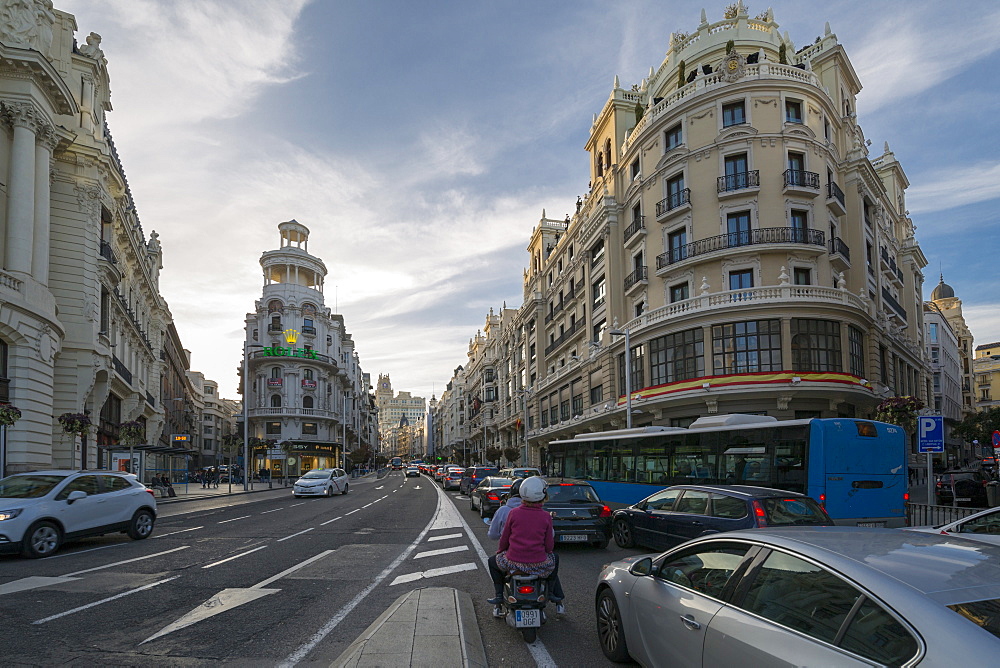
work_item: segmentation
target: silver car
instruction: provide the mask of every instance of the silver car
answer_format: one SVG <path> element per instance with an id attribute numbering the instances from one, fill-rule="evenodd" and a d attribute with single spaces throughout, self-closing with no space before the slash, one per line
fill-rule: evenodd
<path id="1" fill-rule="evenodd" d="M 694 539 L 660 555 L 632 557 L 606 566 L 600 576 L 595 597 L 600 646 L 608 658 L 619 663 L 632 658 L 645 666 L 873 666 L 954 666 L 959 656 L 964 665 L 994 665 L 1000 649 L 1000 547 L 949 536 L 884 529 L 849 527 L 791 527 L 737 531 Z"/>
<path id="2" fill-rule="evenodd" d="M 347 494 L 349 490 L 348 475 L 343 469 L 336 468 L 318 469 L 307 472 L 294 482 L 293 495 L 296 499 L 305 496 L 322 496 L 329 497 L 336 493 Z"/>
<path id="3" fill-rule="evenodd" d="M 980 541 L 1000 546 L 1000 508 L 991 508 L 949 523 L 933 526 L 907 527 L 905 530 L 948 535 L 959 535 L 963 538 Z"/>

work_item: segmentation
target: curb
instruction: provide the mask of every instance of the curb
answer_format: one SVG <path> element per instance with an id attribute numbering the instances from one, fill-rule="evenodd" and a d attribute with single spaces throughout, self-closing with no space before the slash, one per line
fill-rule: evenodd
<path id="1" fill-rule="evenodd" d="M 260 489 L 258 490 L 250 490 L 226 493 L 199 495 L 186 495 L 182 498 L 179 494 L 177 497 L 163 499 L 156 498 L 158 507 L 163 505 L 218 498 L 231 498 L 243 495 L 269 491 L 275 491 L 272 489 Z"/>
<path id="2" fill-rule="evenodd" d="M 458 665 L 464 668 L 487 668 L 486 655 L 473 604 L 470 595 L 453 588 L 439 587 L 413 589 L 398 598 L 331 664 L 331 668 L 352 668 L 371 665 L 392 665 L 423 666 Z M 400 613 L 399 619 L 409 618 L 409 610 L 400 611 L 405 607 L 412 607 L 413 617 L 419 619 L 417 612 L 420 597 L 423 592 L 431 594 L 450 594 L 454 602 L 457 621 L 457 637 L 460 656 L 450 656 L 443 662 L 439 653 L 416 647 L 419 636 L 416 629 L 419 622 L 412 623 L 413 631 L 409 636 L 409 651 L 387 654 L 375 650 L 368 652 L 370 642 L 373 647 L 380 644 L 377 639 L 372 642 L 383 627 L 395 614 Z M 395 632 L 392 636 L 396 645 L 404 645 L 407 639 L 406 635 Z M 407 622 L 393 622 L 394 626 Z"/>

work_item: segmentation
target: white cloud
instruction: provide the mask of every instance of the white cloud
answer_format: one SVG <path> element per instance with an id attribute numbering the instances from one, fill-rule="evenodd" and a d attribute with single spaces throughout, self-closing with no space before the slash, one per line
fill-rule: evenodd
<path id="1" fill-rule="evenodd" d="M 983 162 L 975 165 L 957 168 L 950 168 L 930 174 L 926 174 L 920 182 L 907 190 L 907 208 L 914 214 L 923 214 L 994 199 L 1000 196 L 1000 162 Z"/>
<path id="2" fill-rule="evenodd" d="M 975 345 L 980 345 L 1000 341 L 1000 302 L 990 304 L 981 304 L 973 306 L 963 306 L 963 313 L 975 341 Z"/>

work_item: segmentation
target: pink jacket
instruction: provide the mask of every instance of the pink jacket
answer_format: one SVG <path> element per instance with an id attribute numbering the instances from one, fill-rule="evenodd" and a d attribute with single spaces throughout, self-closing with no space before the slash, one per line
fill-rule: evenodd
<path id="1" fill-rule="evenodd" d="M 507 560 L 522 563 L 538 563 L 546 561 L 548 553 L 554 550 L 554 536 L 552 519 L 549 512 L 538 506 L 522 505 L 511 510 L 507 517 L 498 547 L 498 552 L 506 551 Z"/>

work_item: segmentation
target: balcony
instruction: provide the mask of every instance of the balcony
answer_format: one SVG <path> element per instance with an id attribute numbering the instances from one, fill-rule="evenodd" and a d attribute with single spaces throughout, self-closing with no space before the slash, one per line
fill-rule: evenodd
<path id="1" fill-rule="evenodd" d="M 99 250 L 100 256 L 102 257 L 113 265 L 117 265 L 117 258 L 109 242 L 101 240 Z"/>
<path id="2" fill-rule="evenodd" d="M 783 174 L 784 187 L 783 192 L 787 193 L 791 193 L 813 197 L 819 194 L 820 188 L 819 173 L 788 169 Z"/>
<path id="3" fill-rule="evenodd" d="M 305 335 L 314 336 L 316 335 L 316 328 L 312 326 L 301 326 L 301 333 Z"/>
<path id="4" fill-rule="evenodd" d="M 837 216 L 841 216 L 846 214 L 845 196 L 842 190 L 835 182 L 832 181 L 827 184 L 827 199 L 826 204 L 833 214 Z"/>
<path id="5" fill-rule="evenodd" d="M 895 316 L 901 319 L 901 324 L 905 326 L 907 321 L 907 312 L 884 286 L 881 291 L 884 303 L 891 307 L 890 316 Z"/>
<path id="6" fill-rule="evenodd" d="M 545 349 L 545 355 L 547 356 L 561 345 L 571 338 L 571 336 L 579 330 L 582 329 L 585 322 L 584 320 L 579 320 L 574 323 L 558 337 L 553 340 Z"/>
<path id="7" fill-rule="evenodd" d="M 268 378 L 266 384 L 268 388 L 278 388 L 283 387 L 283 378 Z"/>
<path id="8" fill-rule="evenodd" d="M 112 365 L 115 371 L 129 386 L 133 383 L 132 374 L 123 363 L 114 355 L 112 355 Z"/>
<path id="9" fill-rule="evenodd" d="M 280 323 L 269 323 L 267 330 L 270 333 L 281 333 L 283 330 L 283 325 Z"/>
<path id="10" fill-rule="evenodd" d="M 671 215 L 685 211 L 690 210 L 691 206 L 690 199 L 690 188 L 685 188 L 670 195 L 656 204 L 656 214 L 657 220 L 663 220 Z"/>
<path id="11" fill-rule="evenodd" d="M 881 247 L 880 252 L 880 266 L 887 278 L 901 288 L 904 284 L 904 276 L 902 270 L 897 266 L 895 258 L 888 251 L 885 247 Z"/>
<path id="12" fill-rule="evenodd" d="M 641 232 L 644 234 L 646 228 L 644 220 L 646 216 L 638 216 L 631 225 L 627 227 L 624 233 L 623 240 L 626 243 L 634 236 Z"/>
<path id="13" fill-rule="evenodd" d="M 759 189 L 759 169 L 746 172 L 740 172 L 718 177 L 717 184 L 717 188 L 720 198 L 735 195 L 742 194 L 748 191 Z"/>
<path id="14" fill-rule="evenodd" d="M 657 257 L 657 271 L 683 260 L 717 251 L 746 246 L 766 244 L 802 244 L 822 247 L 826 245 L 824 232 L 819 230 L 784 227 L 755 229 L 743 232 L 734 232 L 693 242 L 673 249 Z"/>
<path id="15" fill-rule="evenodd" d="M 648 283 L 648 275 L 646 266 L 642 266 L 637 268 L 628 276 L 624 280 L 624 290 L 628 293 L 633 288 L 639 285 L 643 285 Z"/>
<path id="16" fill-rule="evenodd" d="M 339 421 L 341 417 L 340 413 L 330 410 L 314 408 L 288 407 L 259 407 L 255 408 L 250 408 L 248 412 L 251 417 L 266 417 L 277 416 L 306 417 L 335 420 Z"/>
<path id="17" fill-rule="evenodd" d="M 839 237 L 835 237 L 830 240 L 830 258 L 835 267 L 839 267 L 841 271 L 851 267 L 850 256 L 850 250 L 846 243 Z"/>
<path id="18" fill-rule="evenodd" d="M 315 380 L 303 379 L 301 382 L 301 387 L 304 389 L 316 389 L 317 385 L 317 381 Z"/>

